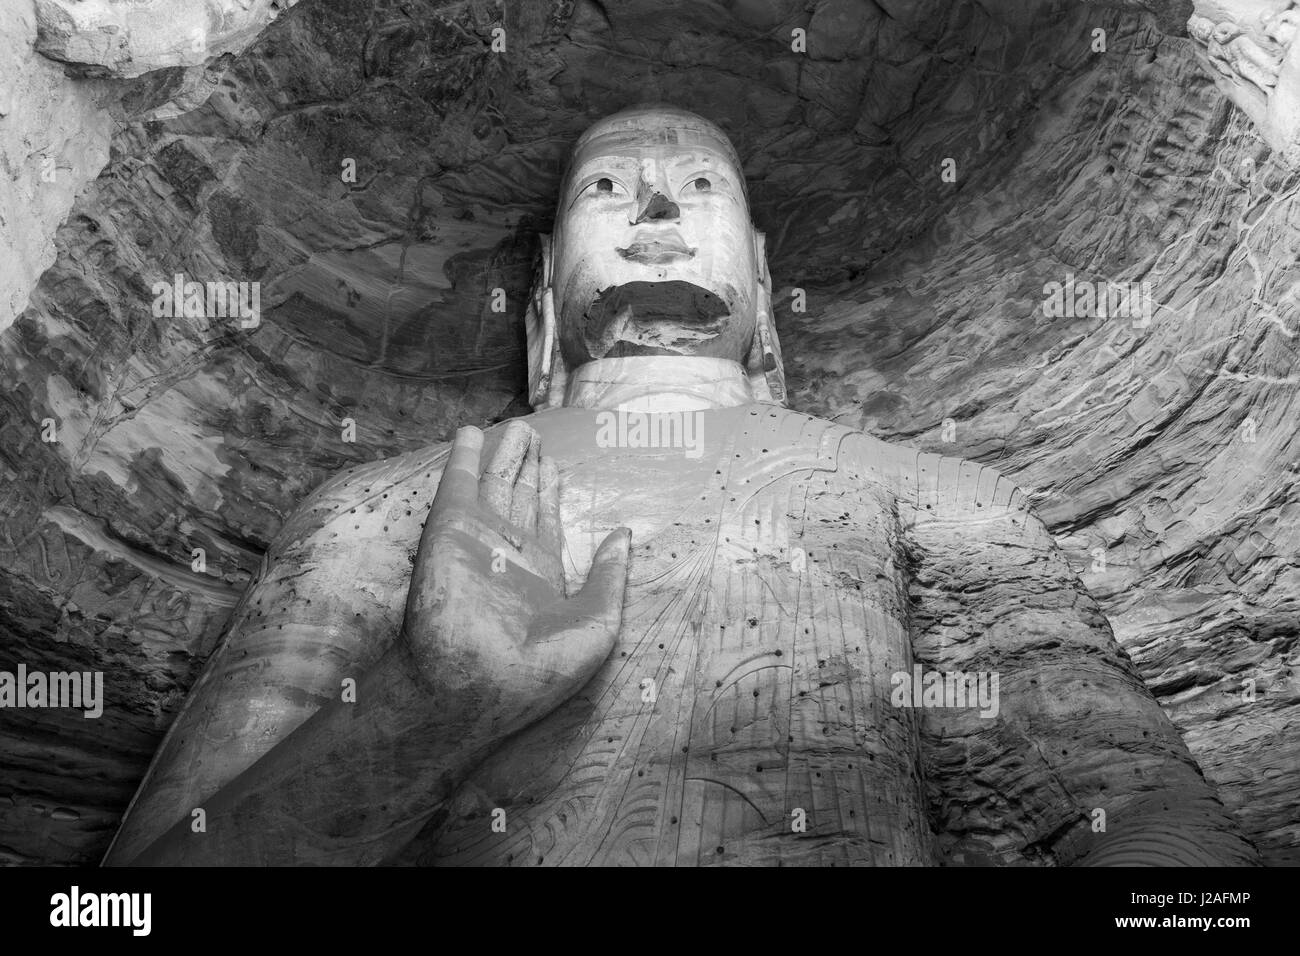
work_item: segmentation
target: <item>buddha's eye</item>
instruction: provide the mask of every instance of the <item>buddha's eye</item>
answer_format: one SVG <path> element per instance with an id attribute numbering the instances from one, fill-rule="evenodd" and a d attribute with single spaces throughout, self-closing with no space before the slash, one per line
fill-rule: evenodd
<path id="1" fill-rule="evenodd" d="M 582 195 L 601 197 L 601 201 L 607 198 L 611 199 L 628 195 L 626 189 L 622 184 L 610 177 L 602 177 L 588 181 L 582 189 Z"/>
<path id="2" fill-rule="evenodd" d="M 694 180 L 693 184 L 696 190 L 704 192 L 710 191 L 712 185 L 709 179 L 703 177 L 699 177 Z"/>

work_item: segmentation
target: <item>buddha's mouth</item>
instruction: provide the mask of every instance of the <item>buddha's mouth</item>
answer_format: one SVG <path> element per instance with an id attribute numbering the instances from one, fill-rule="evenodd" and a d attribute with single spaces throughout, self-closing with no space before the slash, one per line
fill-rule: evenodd
<path id="1" fill-rule="evenodd" d="M 688 246 L 676 233 L 659 236 L 646 236 L 638 235 L 628 247 L 616 247 L 618 254 L 626 260 L 650 264 L 660 264 L 681 259 L 693 258 L 698 250 Z"/>

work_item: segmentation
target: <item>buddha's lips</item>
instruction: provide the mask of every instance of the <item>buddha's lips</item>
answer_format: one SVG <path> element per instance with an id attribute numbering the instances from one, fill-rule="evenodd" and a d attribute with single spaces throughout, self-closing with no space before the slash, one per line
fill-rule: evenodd
<path id="1" fill-rule="evenodd" d="M 682 258 L 693 258 L 697 250 L 687 246 L 680 239 L 674 238 L 638 240 L 624 248 L 615 248 L 619 255 L 625 259 L 632 261 L 655 264 Z"/>

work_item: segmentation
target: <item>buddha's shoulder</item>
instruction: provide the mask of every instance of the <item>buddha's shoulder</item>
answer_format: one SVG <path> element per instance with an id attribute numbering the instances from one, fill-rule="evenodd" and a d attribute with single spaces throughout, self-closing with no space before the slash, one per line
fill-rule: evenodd
<path id="1" fill-rule="evenodd" d="M 351 465 L 320 484 L 300 503 L 281 528 L 272 547 L 281 551 L 304 543 L 339 524 L 355 532 L 363 529 L 352 526 L 371 522 L 355 517 L 381 515 L 383 521 L 391 526 L 399 518 L 417 517 L 417 522 L 403 521 L 399 524 L 412 524 L 416 528 L 427 512 L 451 447 L 450 442 L 438 442 L 413 451 L 386 458 Z"/>
<path id="2" fill-rule="evenodd" d="M 789 409 L 768 405 L 756 405 L 743 408 L 743 414 L 760 425 L 763 441 L 798 449 L 819 461 L 889 490 L 903 508 L 914 512 L 918 521 L 931 517 L 988 516 L 1009 511 L 1028 512 L 1032 505 L 1026 493 L 996 468 L 961 457 L 926 451 L 879 439 L 858 428 Z"/>

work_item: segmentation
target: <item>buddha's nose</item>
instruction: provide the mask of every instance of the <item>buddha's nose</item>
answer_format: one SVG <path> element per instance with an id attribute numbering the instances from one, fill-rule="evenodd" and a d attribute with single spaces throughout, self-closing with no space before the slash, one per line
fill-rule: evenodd
<path id="1" fill-rule="evenodd" d="M 665 220 L 669 221 L 679 219 L 680 211 L 678 205 L 656 190 L 651 196 L 648 202 L 643 205 L 636 219 L 634 224 L 648 221 Z"/>

